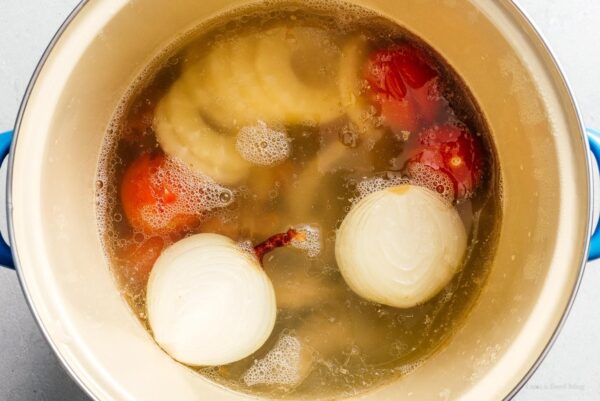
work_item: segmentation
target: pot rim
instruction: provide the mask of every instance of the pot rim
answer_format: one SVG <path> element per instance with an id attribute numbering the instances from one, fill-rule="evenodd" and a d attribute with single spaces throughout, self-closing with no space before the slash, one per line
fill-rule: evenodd
<path id="1" fill-rule="evenodd" d="M 514 0 L 510 0 L 507 4 L 511 5 L 517 13 L 522 21 L 526 23 L 531 30 L 535 38 L 549 57 L 564 86 L 577 118 L 581 138 L 585 146 L 585 160 L 588 167 L 587 181 L 588 189 L 588 217 L 587 238 L 591 238 L 593 227 L 592 221 L 593 217 L 594 190 L 591 179 L 592 173 L 589 145 L 585 131 L 585 126 L 580 107 L 574 95 L 570 84 L 565 74 L 562 66 L 558 58 L 539 28 L 527 12 Z M 516 386 L 510 391 L 504 399 L 504 401 L 512 400 L 523 388 L 532 377 L 550 352 L 563 328 L 570 313 L 581 285 L 588 259 L 590 239 L 584 245 L 584 253 L 581 261 L 577 278 L 570 295 L 569 300 L 553 333 L 542 351 L 536 360 Z"/>
<path id="2" fill-rule="evenodd" d="M 72 21 L 76 18 L 84 7 L 88 4 L 90 0 L 81 0 L 61 24 L 51 39 L 44 51 L 29 81 L 18 111 L 13 132 L 13 139 L 7 159 L 6 209 L 7 223 L 9 244 L 15 244 L 16 242 L 14 231 L 12 191 L 13 183 L 14 154 L 18 141 L 20 128 L 25 110 L 34 87 L 40 74 L 55 46 Z M 42 322 L 39 313 L 34 304 L 30 293 L 21 272 L 22 269 L 17 248 L 11 245 L 11 250 L 13 257 L 14 265 L 18 280 L 25 297 L 28 306 L 34 317 L 36 323 L 60 364 L 70 377 L 85 393 L 89 397 L 95 401 L 101 401 L 75 372 L 67 362 L 60 352 L 56 344 L 50 335 L 48 330 Z"/>
<path id="3" fill-rule="evenodd" d="M 13 155 L 18 143 L 20 126 L 31 94 L 41 72 L 57 43 L 71 23 L 80 13 L 91 0 L 81 0 L 69 14 L 60 26 L 45 49 L 30 79 L 20 105 L 15 123 L 13 139 L 7 161 L 6 209 L 9 243 L 15 244 L 12 198 L 14 159 Z M 506 0 L 504 6 L 515 11 L 515 18 L 526 24 L 531 31 L 530 39 L 535 40 L 548 57 L 551 65 L 557 73 L 566 91 L 580 128 L 579 133 L 586 150 L 584 157 L 588 168 L 587 180 L 588 190 L 588 218 L 587 237 L 590 237 L 593 226 L 593 187 L 591 178 L 592 174 L 590 161 L 589 147 L 585 132 L 582 114 L 561 64 L 544 36 L 526 11 L 514 0 Z M 587 257 L 589 250 L 589 239 L 584 245 L 584 252 L 582 256 L 576 281 L 571 291 L 568 302 L 552 335 L 540 354 L 526 373 L 513 389 L 509 391 L 503 400 L 508 401 L 513 399 L 528 382 L 543 362 L 554 344 L 563 328 L 572 308 L 581 283 L 587 262 Z M 18 251 L 16 247 L 11 248 L 18 278 L 29 308 L 34 316 L 36 323 L 65 371 L 89 397 L 95 401 L 102 401 L 74 371 L 60 352 L 56 344 L 43 324 L 21 272 L 21 267 Z"/>

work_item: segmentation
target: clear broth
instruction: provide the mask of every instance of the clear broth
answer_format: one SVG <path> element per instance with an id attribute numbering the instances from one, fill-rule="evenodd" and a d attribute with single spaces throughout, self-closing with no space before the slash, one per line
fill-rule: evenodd
<path id="1" fill-rule="evenodd" d="M 193 369 L 203 376 L 235 390 L 268 397 L 313 399 L 355 395 L 408 374 L 449 339 L 475 302 L 488 275 L 501 217 L 498 172 L 489 131 L 471 93 L 451 67 L 425 43 L 394 23 L 381 17 L 342 5 L 322 7 L 289 4 L 248 9 L 221 18 L 202 26 L 157 60 L 126 97 L 109 133 L 100 165 L 97 191 L 99 223 L 112 272 L 125 299 L 148 330 L 145 312 L 145 284 L 127 258 L 127 254 L 148 238 L 128 224 L 121 206 L 118 192 L 125 169 L 142 153 L 160 149 L 152 124 L 154 108 L 179 76 L 189 58 L 202 57 L 214 44 L 251 31 L 258 32 L 278 24 L 318 27 L 326 32 L 331 42 L 341 50 L 351 37 L 362 35 L 373 49 L 406 40 L 431 53 L 440 72 L 449 113 L 480 136 L 486 150 L 487 171 L 483 184 L 475 196 L 456 205 L 469 234 L 469 247 L 461 270 L 440 294 L 424 304 L 407 309 L 398 309 L 369 302 L 355 295 L 346 285 L 337 268 L 334 252 L 336 230 L 358 195 L 357 185 L 365 179 L 399 177 L 405 158 L 406 139 L 388 130 L 372 145 L 351 147 L 340 157 L 328 155 L 339 141 L 346 141 L 344 134 L 347 122 L 343 117 L 324 125 L 300 124 L 285 127 L 292 141 L 290 158 L 273 167 L 255 166 L 243 181 L 231 188 L 236 200 L 231 206 L 202 217 L 199 224 L 161 238 L 165 245 L 197 232 L 220 233 L 239 241 L 248 240 L 255 244 L 292 226 L 309 224 L 319 228 L 321 237 L 320 253 L 312 258 L 301 250 L 288 247 L 276 250 L 265 258 L 264 268 L 274 284 L 279 304 L 276 326 L 270 338 L 262 348 L 249 357 L 226 366 Z M 247 371 L 274 348 L 294 353 L 299 343 L 302 349 L 300 353 L 303 379 L 300 384 L 249 384 Z M 308 59 L 299 64 L 307 66 L 320 62 Z"/>

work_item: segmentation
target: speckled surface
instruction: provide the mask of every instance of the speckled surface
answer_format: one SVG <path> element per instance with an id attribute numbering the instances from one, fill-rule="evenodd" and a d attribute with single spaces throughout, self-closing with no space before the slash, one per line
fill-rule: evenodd
<path id="1" fill-rule="evenodd" d="M 0 269 L 0 401 L 85 401 L 89 400 L 65 373 L 43 338 L 28 309 L 14 272 Z M 524 389 L 515 399 L 519 401 L 596 401 L 600 399 L 600 300 L 598 293 L 600 287 L 600 262 L 589 263 L 576 303 L 563 331 L 544 363 Z M 556 53 L 572 86 L 588 126 L 600 129 L 600 0 L 517 0 L 536 23 Z M 0 8 L 0 132 L 12 127 L 25 88 L 38 60 L 51 37 L 78 1 L 74 0 L 1 0 Z M 4 222 L 4 208 L 0 208 L 0 221 Z M 4 204 L 2 193 L 0 204 Z"/>

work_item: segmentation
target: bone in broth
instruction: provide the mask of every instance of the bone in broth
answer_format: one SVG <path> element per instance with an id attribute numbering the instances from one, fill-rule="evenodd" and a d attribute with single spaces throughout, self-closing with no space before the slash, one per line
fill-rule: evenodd
<path id="1" fill-rule="evenodd" d="M 413 372 L 428 357 L 447 342 L 476 301 L 488 274 L 501 214 L 498 170 L 488 128 L 469 90 L 454 71 L 429 45 L 389 20 L 357 8 L 328 2 L 329 6 L 275 3 L 241 10 L 205 23 L 162 53 L 133 84 L 108 131 L 100 164 L 97 184 L 99 224 L 111 269 L 124 298 L 164 351 L 212 381 L 238 391 L 275 398 L 308 399 L 344 397 L 364 392 Z M 173 299 L 163 299 L 169 286 L 159 281 L 179 268 L 177 248 L 183 239 L 192 248 L 197 238 L 215 239 L 246 256 L 226 260 L 246 260 L 254 274 L 261 274 L 265 305 L 274 300 L 273 314 L 257 325 L 265 334 L 255 340 L 249 330 L 227 330 L 228 325 L 253 316 L 237 316 L 236 291 L 222 292 L 219 286 L 230 278 L 213 279 L 230 271 L 225 264 L 202 280 L 193 294 L 200 300 L 185 323 L 176 320 L 178 299 L 186 295 L 184 290 Z M 252 343 L 222 364 L 217 349 L 215 363 L 196 362 L 186 351 L 189 347 L 202 358 L 200 339 L 192 330 L 201 322 L 200 335 L 220 326 L 220 338 Z M 206 252 L 189 258 L 190 270 L 213 267 Z M 216 318 L 203 316 L 204 311 L 230 311 Z M 200 280 L 192 274 L 181 286 Z M 187 342 L 181 347 L 163 336 Z M 149 290 L 158 294 L 150 304 Z M 448 268 L 440 275 L 440 264 Z M 259 291 L 250 289 L 248 298 Z"/>

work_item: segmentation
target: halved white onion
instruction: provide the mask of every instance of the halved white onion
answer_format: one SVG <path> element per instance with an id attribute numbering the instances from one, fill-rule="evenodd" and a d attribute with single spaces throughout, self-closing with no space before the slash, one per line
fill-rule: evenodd
<path id="1" fill-rule="evenodd" d="M 147 309 L 149 322 L 156 341 L 170 356 L 183 363 L 196 366 L 210 366 L 226 364 L 245 358 L 260 348 L 265 342 L 273 330 L 276 314 L 275 294 L 271 282 L 254 256 L 244 251 L 234 242 L 225 236 L 203 233 L 181 240 L 164 251 L 157 260 L 150 276 L 147 289 Z"/>
<path id="2" fill-rule="evenodd" d="M 411 185 L 400 185 L 370 194 L 357 203 L 345 218 L 337 234 L 336 245 L 336 259 L 343 277 L 352 290 L 365 299 L 400 308 L 408 308 L 424 302 L 436 295 L 449 282 L 460 267 L 466 250 L 467 236 L 464 226 L 455 208 L 429 189 Z"/>

